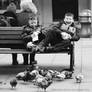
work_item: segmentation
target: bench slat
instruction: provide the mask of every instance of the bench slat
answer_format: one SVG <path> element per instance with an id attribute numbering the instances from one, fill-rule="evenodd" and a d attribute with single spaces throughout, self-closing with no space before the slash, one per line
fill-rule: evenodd
<path id="1" fill-rule="evenodd" d="M 31 51 L 27 51 L 26 49 L 11 49 L 7 48 L 5 49 L 1 48 L 0 50 L 0 54 L 9 54 L 16 53 L 20 54 L 25 53 L 31 53 Z M 51 52 L 52 54 L 57 53 L 61 53 L 61 52 Z M 67 53 L 67 51 L 62 51 L 62 54 L 63 53 Z M 46 52 L 43 52 L 43 54 L 46 54 Z M 42 54 L 38 52 L 37 54 Z"/>
<path id="2" fill-rule="evenodd" d="M 0 27 L 0 30 L 5 30 L 7 31 L 12 30 L 10 31 L 16 30 L 14 31 L 18 30 L 22 30 L 24 28 L 22 27 Z"/>
<path id="3" fill-rule="evenodd" d="M 15 34 L 20 35 L 22 32 L 22 30 L 0 30 L 0 35 L 4 35 L 8 34 L 12 35 L 10 34 L 14 34 L 17 35 Z"/>
<path id="4" fill-rule="evenodd" d="M 13 35 L 9 34 L 8 35 L 4 34 L 0 34 L 0 40 L 8 40 L 6 39 L 17 40 L 15 39 L 20 40 L 21 38 L 21 36 L 20 35 L 16 35 L 12 34 Z"/>
<path id="5" fill-rule="evenodd" d="M 12 40 L 6 39 L 8 40 L 1 40 L 0 38 L 0 44 L 23 44 L 23 40 Z M 6 45 L 6 47 L 7 47 L 7 46 Z"/>

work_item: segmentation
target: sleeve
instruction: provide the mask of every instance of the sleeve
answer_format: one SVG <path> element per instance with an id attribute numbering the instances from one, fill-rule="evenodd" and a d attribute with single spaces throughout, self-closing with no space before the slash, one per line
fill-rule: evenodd
<path id="1" fill-rule="evenodd" d="M 62 21 L 61 21 L 58 23 L 53 27 L 55 31 L 56 30 L 58 33 L 65 32 L 71 35 L 72 37 L 73 33 L 69 31 L 68 32 L 68 28 L 64 29 L 63 30 L 61 26 L 65 23 Z"/>
<path id="2" fill-rule="evenodd" d="M 25 41 L 31 41 L 32 39 L 31 34 L 28 34 L 27 26 L 24 26 L 23 29 L 23 33 L 22 31 L 21 38 Z"/>
<path id="3" fill-rule="evenodd" d="M 21 34 L 21 38 L 23 39 L 27 34 L 26 29 L 25 31 L 26 26 L 23 26 L 22 30 L 23 30 Z"/>
<path id="4" fill-rule="evenodd" d="M 81 29 L 81 24 L 80 23 L 76 23 L 75 25 L 76 31 L 73 36 L 71 40 L 72 41 L 78 41 L 80 38 L 79 33 Z"/>

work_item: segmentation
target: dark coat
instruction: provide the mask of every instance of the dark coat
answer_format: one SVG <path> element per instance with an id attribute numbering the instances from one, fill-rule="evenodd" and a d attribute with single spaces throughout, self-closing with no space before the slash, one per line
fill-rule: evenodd
<path id="1" fill-rule="evenodd" d="M 21 35 L 22 38 L 26 44 L 31 41 L 32 41 L 32 37 L 30 36 L 34 33 L 33 32 L 37 30 L 40 26 L 32 27 L 34 26 L 31 26 L 27 25 L 23 27 L 23 31 Z M 44 33 L 43 35 L 40 29 L 40 34 L 39 32 L 38 37 L 39 39 L 37 43 L 38 43 L 45 37 Z M 34 42 L 33 41 L 33 43 L 34 43 Z"/>
<path id="2" fill-rule="evenodd" d="M 7 19 L 9 17 L 13 18 L 9 20 L 10 25 L 13 26 L 18 26 L 18 21 L 16 13 L 15 13 L 11 11 L 6 11 L 3 13 L 3 17 L 4 15 Z"/>
<path id="3" fill-rule="evenodd" d="M 76 28 L 76 32 L 74 33 L 72 33 L 68 31 L 60 29 L 61 25 L 65 22 L 61 21 L 56 24 L 52 24 L 48 26 L 50 27 L 47 27 L 43 28 L 42 33 L 45 35 L 47 35 L 49 30 L 50 32 L 51 30 L 56 31 L 56 32 L 58 35 L 59 36 L 61 32 L 62 30 L 62 32 L 66 32 L 70 34 L 71 36 L 72 34 L 72 38 L 71 41 L 78 41 L 80 39 L 79 34 L 81 28 L 81 24 L 78 22 L 74 22 L 71 26 Z"/>

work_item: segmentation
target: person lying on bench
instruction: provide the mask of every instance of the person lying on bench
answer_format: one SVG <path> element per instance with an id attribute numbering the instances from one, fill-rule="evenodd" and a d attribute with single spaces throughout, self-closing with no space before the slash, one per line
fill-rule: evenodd
<path id="1" fill-rule="evenodd" d="M 81 26 L 79 24 L 79 26 L 75 24 L 74 19 L 74 15 L 71 13 L 66 13 L 64 18 L 63 22 L 60 21 L 59 23 L 55 25 L 50 27 L 47 31 L 45 37 L 45 39 L 44 39 L 36 46 L 35 51 L 41 51 L 39 52 L 50 51 L 48 52 L 53 51 L 59 51 L 63 49 L 61 48 L 64 48 L 70 45 L 71 45 L 71 40 L 77 40 L 75 41 L 79 40 L 80 37 L 78 35 L 78 31 L 79 31 Z M 51 48 L 45 48 L 49 45 L 50 46 L 51 44 Z"/>
<path id="2" fill-rule="evenodd" d="M 24 45 L 25 43 L 26 48 L 32 52 L 30 55 L 30 65 L 33 65 L 37 63 L 35 59 L 35 54 L 32 48 L 33 47 L 35 47 L 44 37 L 44 36 L 41 32 L 41 26 L 39 26 L 38 21 L 38 20 L 37 16 L 32 16 L 34 17 L 30 17 L 28 21 L 28 24 L 27 25 L 23 27 L 23 31 L 21 35 L 21 36 L 24 41 Z"/>

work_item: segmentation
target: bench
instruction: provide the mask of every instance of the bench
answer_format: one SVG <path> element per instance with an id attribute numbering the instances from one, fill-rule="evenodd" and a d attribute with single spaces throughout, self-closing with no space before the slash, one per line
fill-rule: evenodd
<path id="1" fill-rule="evenodd" d="M 26 50 L 22 39 L 21 38 L 22 27 L 0 27 L 0 54 L 9 54 L 16 53 L 20 54 L 25 53 L 32 53 L 30 51 Z M 65 48 L 58 52 L 51 52 L 52 53 L 68 53 L 66 54 L 70 55 L 70 70 L 73 70 L 74 62 L 74 44 L 75 43 L 71 42 L 71 46 L 67 48 Z M 46 53 L 48 54 L 47 51 Z M 41 53 L 36 53 L 39 54 Z M 50 55 L 50 51 L 49 53 Z"/>

